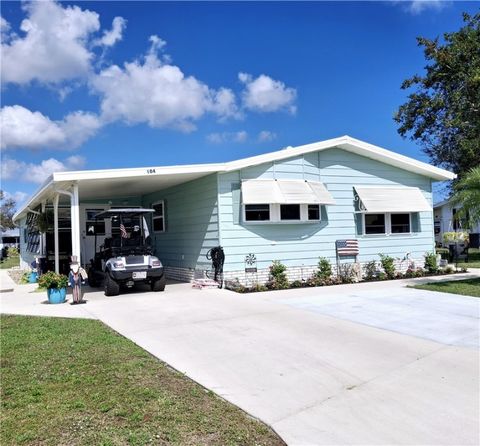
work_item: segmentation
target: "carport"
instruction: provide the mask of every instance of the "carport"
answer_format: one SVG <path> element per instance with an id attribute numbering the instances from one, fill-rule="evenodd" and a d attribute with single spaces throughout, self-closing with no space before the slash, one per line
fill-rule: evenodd
<path id="1" fill-rule="evenodd" d="M 60 265 L 59 246 L 59 205 L 68 206 L 70 211 L 71 255 L 77 256 L 84 265 L 89 261 L 82 251 L 81 239 L 84 234 L 81 227 L 80 208 L 81 203 L 98 203 L 124 205 L 134 203 L 140 204 L 144 195 L 162 190 L 191 181 L 216 172 L 225 167 L 221 164 L 204 164 L 200 165 L 165 166 L 157 167 L 61 172 L 56 172 L 52 174 L 29 200 L 14 216 L 14 222 L 24 227 L 28 221 L 28 216 L 39 216 L 45 213 L 46 205 L 53 205 L 53 243 L 55 271 L 59 272 Z M 46 255 L 47 251 L 47 243 L 45 234 L 39 235 L 38 250 L 33 256 Z"/>

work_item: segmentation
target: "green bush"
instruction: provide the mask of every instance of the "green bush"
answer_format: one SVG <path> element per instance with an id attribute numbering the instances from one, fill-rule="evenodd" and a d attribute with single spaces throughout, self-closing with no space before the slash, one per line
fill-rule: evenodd
<path id="1" fill-rule="evenodd" d="M 19 257 L 19 250 L 15 247 L 8 247 L 7 249 L 6 256 L 9 257 Z"/>
<path id="2" fill-rule="evenodd" d="M 448 266 L 442 271 L 446 274 L 452 274 L 454 273 L 454 269 L 450 266 Z"/>
<path id="3" fill-rule="evenodd" d="M 31 272 L 29 271 L 25 271 L 22 275 L 20 279 L 20 284 L 25 284 L 29 283 L 29 280 Z"/>
<path id="4" fill-rule="evenodd" d="M 377 266 L 376 261 L 373 260 L 366 263 L 363 268 L 364 270 L 364 279 L 370 281 L 370 280 L 374 280 L 377 276 Z"/>
<path id="5" fill-rule="evenodd" d="M 331 279 L 332 273 L 332 269 L 331 264 L 329 260 L 323 257 L 322 256 L 319 260 L 318 265 L 318 269 L 315 273 L 315 278 L 319 280 L 321 282 L 327 282 Z"/>
<path id="6" fill-rule="evenodd" d="M 68 283 L 68 277 L 62 274 L 58 274 L 52 271 L 50 271 L 41 275 L 38 280 L 38 284 L 40 288 L 49 289 L 58 289 L 67 287 Z"/>
<path id="7" fill-rule="evenodd" d="M 267 285 L 269 288 L 277 290 L 281 289 L 285 289 L 289 287 L 289 284 L 286 273 L 286 266 L 279 261 L 275 260 L 270 267 L 270 279 Z"/>
<path id="8" fill-rule="evenodd" d="M 294 280 L 296 281 L 291 282 L 290 287 L 293 288 L 300 288 L 304 286 L 303 282 L 299 280 Z"/>
<path id="9" fill-rule="evenodd" d="M 436 254 L 432 252 L 433 253 L 427 253 L 425 254 L 425 258 L 424 267 L 427 272 L 431 274 L 435 274 L 437 273 L 439 269 L 437 263 L 437 259 Z"/>
<path id="10" fill-rule="evenodd" d="M 381 264 L 385 274 L 388 279 L 394 279 L 395 277 L 395 268 L 394 263 L 395 259 L 393 257 L 383 254 L 379 254 Z"/>

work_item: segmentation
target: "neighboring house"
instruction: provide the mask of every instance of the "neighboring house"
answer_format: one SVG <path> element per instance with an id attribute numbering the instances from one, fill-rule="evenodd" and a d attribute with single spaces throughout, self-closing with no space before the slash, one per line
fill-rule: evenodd
<path id="1" fill-rule="evenodd" d="M 19 248 L 20 244 L 19 235 L 19 231 L 18 227 L 13 229 L 9 229 L 0 232 L 0 254 L 1 258 L 5 257 L 6 248 L 12 247 Z"/>
<path id="2" fill-rule="evenodd" d="M 465 224 L 461 220 L 456 217 L 458 206 L 453 206 L 448 199 L 434 205 L 434 217 L 435 239 L 437 245 L 445 246 L 446 245 L 443 240 L 443 233 L 448 232 L 462 230 L 467 230 L 470 235 L 470 247 L 475 248 L 480 248 L 480 222 L 478 222 L 470 228 L 465 228 Z"/>
<path id="3" fill-rule="evenodd" d="M 272 261 L 279 260 L 288 266 L 290 278 L 305 278 L 313 272 L 320 257 L 326 257 L 334 263 L 336 258 L 335 240 L 359 239 L 359 262 L 377 260 L 380 252 L 399 259 L 399 267 L 406 268 L 412 259 L 423 263 L 424 253 L 433 251 L 435 247 L 432 206 L 432 182 L 453 179 L 455 174 L 344 135 L 344 137 L 295 147 L 226 163 L 54 173 L 13 218 L 21 227 L 21 259 L 26 266 L 39 254 L 47 255 L 51 263 L 56 257 L 57 266 L 73 252 L 85 265 L 93 256 L 94 232 L 101 243 L 104 238 L 118 232 L 118 228 L 108 221 L 92 230 L 94 213 L 112 207 L 150 207 L 156 210 L 150 223 L 150 231 L 157 255 L 166 267 L 167 276 L 179 279 L 191 279 L 197 271 L 211 267 L 206 255 L 209 249 L 219 245 L 225 249 L 225 277 L 245 279 L 246 256 L 255 255 L 259 280 L 266 278 Z M 56 206 L 58 210 L 57 232 L 50 216 L 51 226 L 45 235 L 37 233 L 34 222 L 40 210 L 52 214 Z M 59 240 L 55 254 L 55 232 Z"/>

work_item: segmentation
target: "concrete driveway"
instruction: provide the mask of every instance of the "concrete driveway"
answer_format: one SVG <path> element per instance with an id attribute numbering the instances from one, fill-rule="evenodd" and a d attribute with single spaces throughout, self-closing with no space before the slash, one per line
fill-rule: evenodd
<path id="1" fill-rule="evenodd" d="M 100 292 L 88 294 L 88 305 L 74 307 L 67 305 L 41 307 L 41 312 L 64 310 L 66 316 L 93 317 L 101 320 L 142 347 L 198 382 L 272 426 L 291 445 L 350 444 L 442 444 L 459 445 L 479 443 L 479 356 L 478 352 L 480 299 L 409 289 L 400 281 L 295 290 L 241 295 L 222 290 L 192 290 L 188 284 L 169 285 L 164 293 L 135 293 L 107 299 Z M 30 294 L 23 299 L 5 293 L 2 298 L 2 312 L 35 312 L 41 305 L 20 308 L 19 300 L 36 299 Z"/>

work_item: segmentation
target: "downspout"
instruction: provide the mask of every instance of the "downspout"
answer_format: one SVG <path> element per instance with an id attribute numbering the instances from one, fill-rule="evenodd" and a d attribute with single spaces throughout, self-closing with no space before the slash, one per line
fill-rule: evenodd
<path id="1" fill-rule="evenodd" d="M 75 182 L 72 186 L 74 192 L 67 191 L 65 190 L 55 189 L 58 198 L 58 194 L 66 195 L 70 197 L 71 205 L 71 227 L 72 249 L 72 256 L 77 256 L 79 263 L 81 263 L 80 252 L 80 240 L 79 209 L 79 205 L 78 186 Z M 57 204 L 57 229 L 56 233 L 58 239 L 58 201 Z M 56 260 L 59 258 L 56 256 Z"/>

